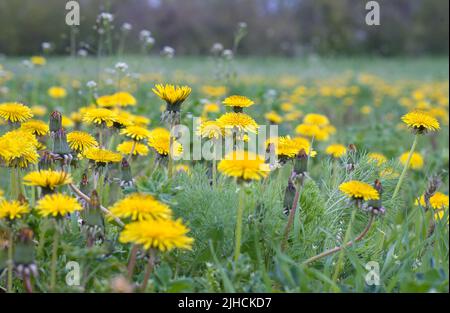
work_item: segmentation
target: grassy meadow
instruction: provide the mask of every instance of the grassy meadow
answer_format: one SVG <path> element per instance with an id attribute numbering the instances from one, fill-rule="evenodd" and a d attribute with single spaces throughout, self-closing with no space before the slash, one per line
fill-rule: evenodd
<path id="1" fill-rule="evenodd" d="M 48 56 L 43 64 L 29 58 L 0 58 L 0 190 L 0 289 L 12 292 L 289 292 L 448 292 L 449 266 L 448 188 L 449 147 L 448 112 L 448 58 L 327 58 L 311 57 L 303 59 L 206 57 L 202 58 L 125 56 L 121 58 L 62 58 Z M 242 181 L 229 176 L 214 162 L 206 160 L 169 160 L 151 145 L 151 136 L 137 141 L 128 153 L 116 150 L 120 144 L 131 139 L 116 125 L 86 121 L 84 114 L 97 105 L 99 97 L 121 91 L 128 92 L 136 101 L 135 105 L 108 108 L 121 113 L 124 119 L 151 131 L 159 127 L 169 128 L 169 124 L 160 119 L 167 105 L 151 90 L 158 83 L 188 86 L 193 90 L 181 106 L 180 123 L 189 127 L 194 136 L 193 117 L 201 117 L 203 121 L 214 121 L 231 110 L 221 102 L 230 95 L 243 95 L 256 103 L 243 110 L 260 125 L 278 125 L 278 135 L 304 139 L 315 156 L 309 153 L 301 181 L 292 181 L 292 172 L 297 161 L 295 156 L 272 165 L 268 174 L 260 179 Z M 189 247 L 166 251 L 157 245 L 150 248 L 121 241 L 122 226 L 134 222 L 131 216 L 113 217 L 108 213 L 116 203 L 134 193 L 147 194 L 171 209 L 172 220 L 179 219 L 189 230 L 185 235 L 193 240 Z M 47 129 L 41 134 L 31 131 L 39 143 L 34 147 L 38 156 L 22 162 L 14 162 L 28 157 L 18 150 L 16 158 L 8 149 L 29 139 L 22 133 L 6 138 L 8 132 L 21 130 L 25 122 L 12 122 L 2 111 L 1 105 L 10 102 L 23 103 L 34 113 L 32 119 L 48 122 L 53 111 L 61 112 L 64 137 Z M 132 176 L 124 183 L 124 169 L 120 162 L 97 162 L 84 151 L 55 152 L 55 138 L 63 138 L 74 130 L 90 133 L 99 146 L 119 154 L 128 161 Z M 402 121 L 401 116 L 418 109 L 438 120 L 440 129 L 417 135 L 417 145 L 410 166 L 402 177 L 406 157 L 416 136 Z M 57 193 L 76 198 L 82 210 L 56 217 L 43 215 L 37 207 L 46 193 Z M 372 202 L 352 201 L 339 187 L 350 180 L 381 184 L 377 215 L 371 209 Z M 54 190 L 44 190 L 40 184 L 30 185 L 24 176 L 43 167 L 64 172 L 71 177 L 71 183 L 57 183 Z M 305 119 L 310 113 L 328 118 L 320 127 L 321 135 L 304 132 L 299 125 L 311 126 Z M 7 207 L 15 199 L 27 208 L 20 217 L 8 218 Z M 92 235 L 83 223 L 99 212 L 97 223 L 101 230 Z M 343 247 L 310 263 L 305 261 L 329 249 Z M 73 158 L 66 164 L 59 158 L 43 160 L 44 156 L 69 156 Z M 74 276 L 71 260 L 79 265 L 79 277 Z M 87 201 L 72 186 L 86 191 Z M 52 87 L 61 87 L 65 92 L 49 92 Z M 93 189 L 98 195 L 98 203 L 93 203 Z M 418 200 L 424 193 L 430 197 L 428 201 Z M 24 272 L 20 265 L 36 268 Z M 396 195 L 394 191 L 401 177 L 402 182 Z M 297 192 L 288 189 L 290 180 Z M 241 250 L 236 257 L 237 240 Z"/>

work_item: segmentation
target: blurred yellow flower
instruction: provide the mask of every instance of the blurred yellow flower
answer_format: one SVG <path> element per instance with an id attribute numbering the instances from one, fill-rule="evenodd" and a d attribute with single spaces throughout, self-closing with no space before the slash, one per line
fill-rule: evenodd
<path id="1" fill-rule="evenodd" d="M 1 200 L 0 203 L 0 221 L 1 219 L 5 219 L 12 220 L 22 218 L 23 215 L 29 213 L 30 209 L 27 205 L 16 200 L 11 201 Z"/>
<path id="2" fill-rule="evenodd" d="M 51 98 L 58 99 L 64 98 L 67 96 L 67 92 L 65 88 L 57 86 L 53 86 L 48 89 L 48 94 Z"/>
<path id="3" fill-rule="evenodd" d="M 367 155 L 369 160 L 377 163 L 378 167 L 387 162 L 387 159 L 383 154 L 375 152 L 372 152 Z"/>
<path id="4" fill-rule="evenodd" d="M 422 157 L 420 153 L 414 152 L 412 155 L 409 166 L 410 167 L 415 170 L 419 170 L 423 167 L 424 163 L 423 157 Z M 408 158 L 409 153 L 408 152 L 401 154 L 400 158 L 399 158 L 402 165 L 405 165 Z"/>
<path id="5" fill-rule="evenodd" d="M 335 158 L 339 158 L 345 155 L 347 151 L 347 147 L 341 144 L 330 144 L 326 149 L 325 153 L 332 156 Z"/>
<path id="6" fill-rule="evenodd" d="M 38 66 L 42 66 L 46 64 L 46 60 L 45 57 L 39 56 L 32 56 L 30 60 L 32 64 Z"/>

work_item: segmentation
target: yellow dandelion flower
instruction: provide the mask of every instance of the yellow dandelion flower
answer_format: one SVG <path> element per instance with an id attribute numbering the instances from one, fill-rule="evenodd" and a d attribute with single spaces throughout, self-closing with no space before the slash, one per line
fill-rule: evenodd
<path id="1" fill-rule="evenodd" d="M 282 103 L 280 107 L 282 111 L 287 112 L 293 111 L 294 109 L 294 105 L 292 103 L 288 102 L 283 102 L 285 103 Z"/>
<path id="2" fill-rule="evenodd" d="M 112 112 L 116 115 L 115 116 L 114 126 L 121 128 L 127 127 L 132 125 L 136 125 L 135 120 L 135 116 L 132 114 L 128 112 L 123 110 L 116 109 Z"/>
<path id="3" fill-rule="evenodd" d="M 15 200 L 11 201 L 2 200 L 1 202 L 0 200 L 0 221 L 1 219 L 5 219 L 12 220 L 22 218 L 23 215 L 29 213 L 30 209 L 27 205 Z"/>
<path id="4" fill-rule="evenodd" d="M 138 115 L 136 115 L 132 117 L 132 120 L 133 124 L 140 126 L 146 126 L 150 124 L 151 122 L 152 121 L 148 118 L 144 116 Z"/>
<path id="5" fill-rule="evenodd" d="M 290 122 L 299 120 L 302 117 L 303 113 L 301 111 L 297 110 L 290 112 L 285 115 L 284 116 L 284 120 Z"/>
<path id="6" fill-rule="evenodd" d="M 269 174 L 270 170 L 269 165 L 265 163 L 264 158 L 254 153 L 245 151 L 234 151 L 226 155 L 224 159 L 219 162 L 218 167 L 218 171 L 224 174 L 224 175 L 239 178 L 245 180 L 259 180 L 265 177 Z"/>
<path id="7" fill-rule="evenodd" d="M 217 121 L 202 121 L 199 126 L 197 130 L 197 135 L 201 136 L 202 138 L 206 138 L 213 139 L 211 138 L 217 139 L 221 138 L 224 134 L 223 135 L 223 130 L 220 125 Z"/>
<path id="8" fill-rule="evenodd" d="M 110 108 L 115 106 L 114 99 L 112 95 L 105 95 L 98 97 L 96 100 L 96 102 L 98 106 L 106 108 Z"/>
<path id="9" fill-rule="evenodd" d="M 254 119 L 248 115 L 244 113 L 229 112 L 221 116 L 217 119 L 217 123 L 224 129 L 229 129 L 231 128 L 239 131 L 240 132 L 250 132 L 257 133 L 258 125 Z"/>
<path id="10" fill-rule="evenodd" d="M 105 108 L 89 108 L 84 112 L 83 117 L 83 122 L 90 124 L 95 124 L 99 126 L 104 125 L 108 126 L 106 127 L 111 127 L 117 119 L 117 115 L 115 112 Z"/>
<path id="11" fill-rule="evenodd" d="M 346 154 L 347 150 L 347 149 L 344 145 L 340 144 L 330 144 L 326 149 L 325 153 L 334 157 L 335 158 L 340 158 Z"/>
<path id="12" fill-rule="evenodd" d="M 449 196 L 445 194 L 440 192 L 436 192 L 433 196 L 430 197 L 429 201 L 432 208 L 437 210 L 440 209 L 444 209 L 449 207 Z M 419 199 L 415 201 L 415 205 L 418 205 L 425 206 L 425 198 L 423 194 Z"/>
<path id="13" fill-rule="evenodd" d="M 254 103 L 252 100 L 244 96 L 238 95 L 233 95 L 224 99 L 222 103 L 226 106 L 236 107 L 241 108 L 249 107 L 253 105 Z"/>
<path id="14" fill-rule="evenodd" d="M 98 146 L 98 143 L 94 137 L 90 134 L 86 132 L 82 131 L 73 131 L 67 134 L 67 141 L 71 149 L 77 152 L 82 152 L 87 149 L 93 148 Z"/>
<path id="15" fill-rule="evenodd" d="M 151 135 L 150 131 L 143 127 L 134 125 L 131 125 L 121 130 L 120 134 L 122 134 L 133 139 L 137 141 L 140 141 L 146 139 Z"/>
<path id="16" fill-rule="evenodd" d="M 283 120 L 283 119 L 279 114 L 274 111 L 270 111 L 264 115 L 264 118 L 271 123 L 276 124 L 280 124 Z"/>
<path id="17" fill-rule="evenodd" d="M 227 93 L 227 87 L 223 86 L 214 86 L 204 85 L 206 86 L 202 86 L 201 90 L 206 96 L 214 98 L 217 98 L 221 97 Z"/>
<path id="18" fill-rule="evenodd" d="M 133 155 L 137 155 L 144 156 L 148 155 L 149 150 L 147 146 L 141 143 L 133 141 L 125 141 L 117 146 L 116 150 L 121 153 L 125 155 L 129 155 L 133 149 Z"/>
<path id="19" fill-rule="evenodd" d="M 190 230 L 184 225 L 180 219 L 176 220 L 159 220 L 145 220 L 131 223 L 126 225 L 119 238 L 120 242 L 125 243 L 134 243 L 142 246 L 147 250 L 153 248 L 162 251 L 169 251 L 177 248 L 190 250 L 194 240 L 186 235 Z"/>
<path id="20" fill-rule="evenodd" d="M 356 200 L 361 200 L 361 199 L 366 201 L 371 200 L 379 200 L 379 193 L 375 188 L 368 184 L 360 181 L 353 180 L 346 182 L 342 183 L 339 187 L 340 191 L 342 192 L 350 198 Z"/>
<path id="21" fill-rule="evenodd" d="M 299 151 L 304 150 L 310 157 L 314 157 L 318 154 L 317 153 L 315 150 L 311 149 L 311 146 L 310 141 L 302 137 L 296 137 L 292 139 L 297 143 L 295 144 L 299 147 Z"/>
<path id="22" fill-rule="evenodd" d="M 49 133 L 49 128 L 48 124 L 44 122 L 39 120 L 34 120 L 32 119 L 22 123 L 20 128 L 30 132 L 37 136 L 44 136 Z"/>
<path id="23" fill-rule="evenodd" d="M 48 89 L 48 94 L 51 98 L 58 99 L 64 98 L 67 96 L 67 92 L 65 88 L 57 86 L 53 86 Z"/>
<path id="24" fill-rule="evenodd" d="M 172 212 L 169 206 L 157 200 L 152 196 L 148 194 L 133 193 L 115 203 L 110 209 L 112 215 L 116 216 L 120 218 L 129 218 L 133 221 L 140 220 L 138 221 L 153 219 L 153 220 L 162 219 L 170 219 L 172 216 Z"/>
<path id="25" fill-rule="evenodd" d="M 395 169 L 388 167 L 390 168 L 383 169 L 380 173 L 380 177 L 386 179 L 395 179 L 399 177 L 399 173 L 394 170 Z"/>
<path id="26" fill-rule="evenodd" d="M 361 113 L 365 115 L 369 115 L 372 111 L 372 107 L 368 106 L 370 105 L 366 105 L 362 107 L 360 111 L 361 111 Z"/>
<path id="27" fill-rule="evenodd" d="M 62 127 L 66 129 L 71 128 L 74 126 L 74 121 L 70 118 L 64 115 L 62 117 L 61 123 Z"/>
<path id="28" fill-rule="evenodd" d="M 127 92 L 126 92 L 120 91 L 122 92 L 118 92 L 112 95 L 113 101 L 115 105 L 123 107 L 130 106 L 135 106 L 137 102 L 134 96 Z"/>
<path id="29" fill-rule="evenodd" d="M 0 137 L 0 156 L 9 167 L 15 167 L 26 168 L 30 164 L 35 164 L 38 162 L 39 158 L 37 151 L 38 142 L 35 136 L 31 132 L 18 129 L 7 133 Z"/>
<path id="30" fill-rule="evenodd" d="M 306 139 L 302 138 L 292 138 L 288 136 L 280 136 L 282 137 L 270 138 L 266 141 L 266 146 L 273 144 L 275 149 L 275 153 L 279 156 L 283 158 L 292 158 L 296 157 L 301 150 L 304 150 L 307 155 L 310 151 L 310 147 L 309 143 Z M 314 156 L 316 155 L 316 151 L 311 151 L 311 155 Z"/>
<path id="31" fill-rule="evenodd" d="M 410 167 L 415 170 L 419 170 L 422 168 L 424 164 L 424 160 L 420 153 L 414 152 L 411 157 L 410 163 L 409 166 Z M 403 153 L 400 157 L 399 159 L 402 165 L 405 165 L 407 161 L 409 153 Z"/>
<path id="32" fill-rule="evenodd" d="M 84 209 L 82 207 L 75 198 L 64 194 L 58 193 L 53 194 L 49 194 L 40 199 L 37 203 L 36 207 L 38 214 L 44 217 L 63 217 L 68 214 L 74 213 L 76 211 L 80 211 Z"/>
<path id="33" fill-rule="evenodd" d="M 164 100 L 168 104 L 172 106 L 178 106 L 187 99 L 191 92 L 191 88 L 187 86 L 176 86 L 168 84 L 165 85 L 161 84 L 157 84 L 152 90 L 160 99 Z"/>
<path id="34" fill-rule="evenodd" d="M 175 167 L 175 172 L 179 173 L 180 172 L 188 174 L 190 174 L 191 171 L 189 166 L 185 164 L 177 164 Z"/>
<path id="35" fill-rule="evenodd" d="M 164 156 L 169 154 L 170 150 L 170 132 L 166 129 L 162 128 L 158 128 L 151 131 L 149 136 L 148 145 L 154 149 L 155 149 L 157 153 Z M 183 151 L 183 147 L 178 141 L 174 140 L 172 150 L 174 156 L 178 156 L 182 155 Z"/>
<path id="36" fill-rule="evenodd" d="M 93 161 L 99 165 L 104 165 L 110 163 L 116 163 L 121 161 L 123 156 L 119 153 L 118 153 L 105 149 L 93 147 L 88 149 L 83 152 L 84 157 L 85 157 L 90 160 Z"/>
<path id="37" fill-rule="evenodd" d="M 436 118 L 429 114 L 425 112 L 421 111 L 413 111 L 408 113 L 402 117 L 402 121 L 410 128 L 419 133 L 424 133 L 428 131 L 437 131 L 440 127 L 439 123 Z"/>
<path id="38" fill-rule="evenodd" d="M 34 171 L 29 173 L 23 177 L 24 184 L 32 186 L 39 186 L 39 187 L 53 190 L 57 187 L 71 183 L 72 179 L 70 174 L 62 171 L 44 170 L 40 171 Z"/>
<path id="39" fill-rule="evenodd" d="M 32 114 L 35 116 L 39 116 L 41 117 L 45 115 L 47 111 L 47 108 L 44 106 L 39 105 L 35 105 L 31 107 Z"/>
<path id="40" fill-rule="evenodd" d="M 0 117 L 6 121 L 8 122 L 15 123 L 19 122 L 20 123 L 24 122 L 34 116 L 30 108 L 20 103 L 14 102 L 7 102 L 5 103 L 1 103 L 0 106 Z"/>
<path id="41" fill-rule="evenodd" d="M 41 56 L 32 56 L 30 59 L 31 63 L 34 65 L 38 66 L 42 66 L 46 64 L 46 58 Z"/>
<path id="42" fill-rule="evenodd" d="M 327 116 L 320 114 L 310 113 L 304 116 L 303 123 L 311 125 L 315 125 L 320 127 L 325 126 L 329 124 L 329 120 Z"/>
<path id="43" fill-rule="evenodd" d="M 296 127 L 295 132 L 300 135 L 307 137 L 316 137 L 317 134 L 321 131 L 319 127 L 320 126 L 315 125 L 305 124 L 301 124 Z"/>
<path id="44" fill-rule="evenodd" d="M 387 162 L 387 158 L 383 154 L 375 152 L 371 153 L 370 153 L 367 155 L 370 162 L 371 161 L 376 162 L 378 166 L 380 166 L 385 163 Z"/>
<path id="45" fill-rule="evenodd" d="M 216 113 L 220 112 L 220 108 L 218 104 L 216 103 L 206 103 L 203 108 L 203 112 L 206 113 Z"/>

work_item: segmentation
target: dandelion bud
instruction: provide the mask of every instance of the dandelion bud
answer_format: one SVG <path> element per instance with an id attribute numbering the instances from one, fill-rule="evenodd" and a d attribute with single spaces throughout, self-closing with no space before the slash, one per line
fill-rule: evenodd
<path id="1" fill-rule="evenodd" d="M 54 160 L 52 156 L 49 151 L 44 151 L 38 163 L 38 166 L 39 170 L 46 170 L 51 169 L 52 163 L 53 165 Z"/>
<path id="2" fill-rule="evenodd" d="M 382 205 L 382 198 L 383 188 L 381 183 L 378 179 L 376 179 L 373 186 L 377 191 L 380 197 L 376 200 L 370 200 L 368 203 L 368 208 L 373 214 L 378 215 L 383 214 L 385 213 L 385 209 Z"/>
<path id="3" fill-rule="evenodd" d="M 283 213 L 288 216 L 292 207 L 295 196 L 296 190 L 296 188 L 294 184 L 291 179 L 290 179 L 286 188 L 285 191 L 283 206 Z"/>
<path id="4" fill-rule="evenodd" d="M 60 112 L 56 111 L 55 111 L 50 114 L 50 120 L 49 124 L 50 132 L 53 133 L 61 129 L 62 127 L 62 115 Z"/>
<path id="5" fill-rule="evenodd" d="M 62 128 L 60 129 L 54 133 L 53 140 L 53 147 L 52 152 L 61 156 L 66 155 L 70 155 L 71 151 L 69 146 L 67 142 L 67 138 L 66 133 Z"/>
<path id="6" fill-rule="evenodd" d="M 122 178 L 121 176 L 120 186 L 123 188 L 128 188 L 133 186 L 133 180 L 130 166 L 128 162 L 125 158 L 123 158 L 121 164 L 121 172 Z"/>
<path id="7" fill-rule="evenodd" d="M 294 173 L 297 175 L 302 175 L 306 173 L 307 172 L 308 162 L 308 156 L 304 149 L 302 149 L 297 155 L 294 161 Z"/>
<path id="8" fill-rule="evenodd" d="M 31 228 L 22 228 L 19 232 L 17 241 L 15 244 L 15 246 L 13 258 L 14 264 L 19 275 L 23 277 L 28 276 L 32 274 L 37 277 L 37 268 L 35 264 L 35 245 L 33 241 L 34 234 Z"/>
<path id="9" fill-rule="evenodd" d="M 350 144 L 348 147 L 348 161 L 345 167 L 347 168 L 345 169 L 349 172 L 353 171 L 355 169 L 356 159 L 356 154 L 357 150 L 355 145 L 354 144 Z"/>

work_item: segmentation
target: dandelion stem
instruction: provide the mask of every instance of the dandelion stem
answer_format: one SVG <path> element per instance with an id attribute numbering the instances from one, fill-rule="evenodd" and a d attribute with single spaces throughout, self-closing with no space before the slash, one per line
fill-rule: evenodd
<path id="1" fill-rule="evenodd" d="M 215 156 L 214 157 L 212 161 L 212 187 L 215 188 L 217 176 L 217 167 L 216 163 L 217 163 Z"/>
<path id="2" fill-rule="evenodd" d="M 344 247 L 346 247 L 346 243 L 347 243 L 351 234 L 352 229 L 355 218 L 356 217 L 357 207 L 355 207 L 352 212 L 350 220 L 345 234 L 343 242 L 344 242 Z M 336 281 L 340 273 L 341 268 L 344 256 L 344 250 L 340 248 L 340 252 L 335 271 L 333 277 L 333 282 L 337 282 Z"/>
<path id="3" fill-rule="evenodd" d="M 235 240 L 235 246 L 234 261 L 237 262 L 239 258 L 241 245 L 242 235 L 242 221 L 245 202 L 245 191 L 242 185 L 239 191 L 239 199 L 237 212 L 236 219 Z"/>
<path id="4" fill-rule="evenodd" d="M 131 163 L 131 160 L 136 147 L 137 143 L 136 141 L 133 141 L 133 144 L 129 155 L 127 159 L 128 163 Z"/>
<path id="5" fill-rule="evenodd" d="M 171 120 L 170 127 L 170 134 L 169 145 L 168 162 L 168 178 L 172 178 L 172 173 L 173 161 L 172 154 L 173 142 L 174 142 L 172 134 L 173 123 Z"/>
<path id="6" fill-rule="evenodd" d="M 128 279 L 131 280 L 133 275 L 134 270 L 136 263 L 136 259 L 139 248 L 139 246 L 137 245 L 133 245 L 130 253 L 130 257 L 127 269 L 128 269 Z"/>
<path id="7" fill-rule="evenodd" d="M 56 221 L 56 225 L 53 240 L 52 258 L 51 261 L 51 274 L 50 291 L 53 292 L 55 291 L 56 283 L 56 276 L 57 260 L 57 256 L 59 240 L 59 229 Z"/>
<path id="8" fill-rule="evenodd" d="M 155 253 L 153 249 L 150 249 L 149 254 L 149 258 L 143 282 L 141 287 L 141 291 L 145 291 L 147 287 L 148 283 L 148 281 L 152 272 L 153 272 L 155 260 Z"/>
<path id="9" fill-rule="evenodd" d="M 417 133 L 414 138 L 414 140 L 409 153 L 400 177 L 398 181 L 393 194 L 391 200 L 394 200 L 396 197 L 399 191 L 405 176 L 410 164 L 411 159 L 417 144 L 419 135 Z"/>
<path id="10" fill-rule="evenodd" d="M 88 202 L 91 202 L 90 197 L 89 197 L 82 192 L 72 183 L 70 183 L 69 186 L 75 194 L 76 194 L 81 198 Z M 119 218 L 115 216 L 107 209 L 104 206 L 100 205 L 100 208 L 103 213 L 112 217 L 119 226 L 124 227 L 125 225 Z"/>
<path id="11" fill-rule="evenodd" d="M 13 230 L 11 227 L 9 235 L 8 250 L 8 270 L 7 285 L 7 289 L 8 293 L 12 293 L 13 291 L 13 262 L 14 264 L 13 257 L 13 242 L 14 238 L 13 234 Z"/>
<path id="12" fill-rule="evenodd" d="M 345 248 L 347 248 L 351 246 L 355 243 L 361 240 L 367 234 L 371 227 L 372 226 L 375 215 L 371 214 L 367 225 L 363 231 L 353 240 L 349 242 L 344 245 L 332 248 L 321 253 L 308 259 L 301 264 L 306 265 L 308 265 L 320 259 L 333 254 Z"/>
<path id="13" fill-rule="evenodd" d="M 31 279 L 29 274 L 25 274 L 24 279 L 23 277 L 24 284 L 25 290 L 26 288 L 27 293 L 33 293 L 33 287 L 32 289 Z"/>
<path id="14" fill-rule="evenodd" d="M 291 209 L 289 213 L 288 223 L 286 225 L 284 233 L 283 240 L 281 246 L 281 251 L 285 251 L 290 231 L 294 222 L 294 220 L 297 209 L 299 198 L 300 192 L 300 188 L 304 185 L 300 182 L 298 183 L 297 184 L 295 194 Z"/>

